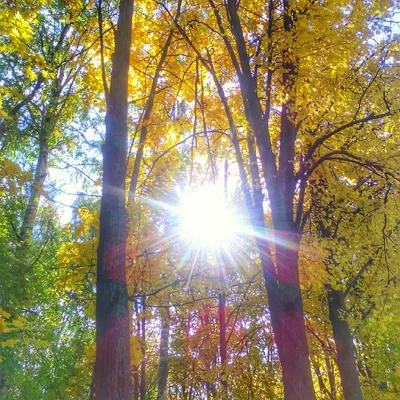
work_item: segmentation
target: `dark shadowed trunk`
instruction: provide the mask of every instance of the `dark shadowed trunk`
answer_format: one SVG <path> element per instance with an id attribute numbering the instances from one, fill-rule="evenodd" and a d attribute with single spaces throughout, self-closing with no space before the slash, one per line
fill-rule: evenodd
<path id="1" fill-rule="evenodd" d="M 160 310 L 161 318 L 161 324 L 160 347 L 159 360 L 158 383 L 158 387 L 157 400 L 167 400 L 167 384 L 169 364 L 169 347 L 170 325 L 170 321 L 169 308 L 165 306 L 165 310 Z"/>
<path id="2" fill-rule="evenodd" d="M 214 12 L 220 34 L 237 74 L 247 120 L 254 134 L 268 193 L 273 223 L 276 253 L 276 266 L 272 258 L 269 243 L 270 239 L 265 229 L 263 206 L 263 194 L 259 183 L 253 181 L 254 204 L 249 191 L 245 171 L 241 166 L 243 162 L 235 126 L 222 87 L 217 78 L 210 53 L 205 58 L 188 37 L 184 30 L 174 21 L 179 30 L 213 78 L 228 118 L 237 159 L 239 164 L 239 171 L 247 208 L 251 216 L 252 227 L 255 233 L 268 295 L 272 324 L 282 366 L 285 400 L 311 400 L 315 399 L 311 373 L 298 271 L 299 233 L 299 225 L 294 222 L 293 211 L 297 179 L 294 172 L 295 156 L 295 143 L 297 130 L 294 124 L 295 116 L 292 109 L 295 102 L 294 84 L 297 76 L 297 68 L 288 48 L 282 52 L 283 64 L 282 80 L 286 96 L 282 104 L 279 158 L 279 167 L 272 147 L 269 129 L 270 88 L 267 87 L 267 108 L 264 114 L 258 94 L 257 81 L 257 69 L 252 70 L 245 37 L 238 12 L 238 3 L 233 0 L 224 1 L 224 7 L 219 6 L 212 0 L 208 1 Z M 283 1 L 284 28 L 289 34 L 293 23 L 288 1 Z M 227 27 L 223 22 L 222 11 L 227 15 L 235 49 L 226 31 Z M 270 0 L 268 10 L 271 20 L 274 7 L 273 0 Z M 271 84 L 271 74 L 267 73 L 267 86 Z M 272 34 L 272 22 L 269 23 L 268 34 Z M 252 167 L 257 165 L 257 156 L 251 163 Z M 255 181 L 260 182 L 260 174 Z"/>
<path id="3" fill-rule="evenodd" d="M 360 385 L 359 378 L 354 349 L 354 345 L 350 329 L 345 317 L 345 299 L 343 290 L 336 290 L 330 289 L 328 292 L 329 315 L 332 326 L 337 353 L 337 361 L 340 374 L 342 387 L 345 400 L 362 400 L 363 397 Z"/>
<path id="4" fill-rule="evenodd" d="M 292 95 L 282 104 L 279 161 L 279 170 L 276 165 L 275 156 L 272 151 L 268 128 L 257 93 L 256 81 L 251 73 L 244 35 L 235 2 L 230 0 L 227 4 L 227 12 L 230 18 L 231 31 L 234 36 L 239 60 L 233 60 L 238 73 L 246 115 L 254 134 L 267 187 L 274 229 L 278 286 L 274 283 L 272 263 L 269 256 L 267 238 L 258 240 L 258 245 L 264 254 L 264 274 L 268 295 L 272 324 L 282 367 L 285 400 L 311 400 L 315 398 L 311 374 L 308 348 L 304 323 L 304 317 L 298 270 L 299 237 L 293 219 L 293 204 L 296 181 L 294 174 L 294 145 L 297 132 L 293 122 L 295 117 L 291 111 L 291 107 L 294 101 L 293 87 L 296 76 L 294 62 L 287 49 L 283 53 L 284 72 L 282 76 L 285 92 Z M 287 32 L 291 30 L 292 20 L 289 14 L 289 4 L 284 0 L 284 27 Z M 261 216 L 256 213 L 257 226 L 261 227 Z"/>
<path id="5" fill-rule="evenodd" d="M 363 399 L 359 378 L 359 374 L 352 335 L 346 317 L 345 296 L 357 282 L 373 261 L 370 257 L 358 273 L 349 283 L 345 291 L 342 289 L 333 289 L 330 285 L 326 285 L 329 311 L 329 318 L 331 323 L 336 349 L 336 360 L 339 371 L 343 393 L 345 400 L 361 400 Z M 337 233 L 340 221 L 332 225 L 332 229 L 325 227 L 321 220 L 319 224 L 319 230 L 321 237 L 329 239 L 337 239 Z M 331 254 L 326 261 L 325 269 L 330 276 L 333 269 L 339 267 L 333 257 L 333 250 L 329 250 Z M 332 212 L 327 209 L 324 209 L 326 219 L 333 221 Z M 334 377 L 330 377 L 330 381 L 331 387 L 335 385 Z M 336 398 L 336 388 L 331 390 Z M 331 375 L 333 375 L 333 371 L 330 371 Z M 327 359 L 327 368 L 329 361 Z"/>
<path id="6" fill-rule="evenodd" d="M 103 186 L 100 216 L 100 234 L 98 252 L 96 295 L 96 358 L 91 395 L 92 399 L 106 400 L 115 399 L 127 400 L 131 398 L 130 345 L 130 333 L 125 264 L 126 252 L 126 217 L 125 200 L 126 190 L 125 185 L 127 161 L 127 94 L 132 22 L 133 1 L 129 0 L 120 0 L 119 16 L 115 38 L 115 50 L 112 61 L 112 68 L 108 107 L 106 115 L 106 136 L 103 151 Z"/>

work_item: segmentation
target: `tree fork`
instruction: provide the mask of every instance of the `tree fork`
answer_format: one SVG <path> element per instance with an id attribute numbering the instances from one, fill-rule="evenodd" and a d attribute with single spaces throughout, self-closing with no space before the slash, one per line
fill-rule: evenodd
<path id="1" fill-rule="evenodd" d="M 281 138 L 281 145 L 279 157 L 279 168 L 277 172 L 275 157 L 272 151 L 268 127 L 264 119 L 257 92 L 257 87 L 250 70 L 249 57 L 246 50 L 246 45 L 240 19 L 237 13 L 236 2 L 228 1 L 226 5 L 226 10 L 230 20 L 231 30 L 235 40 L 241 66 L 241 70 L 238 74 L 247 118 L 254 132 L 268 191 L 275 234 L 276 244 L 276 266 L 279 282 L 276 296 L 269 296 L 272 325 L 282 367 L 285 400 L 310 400 L 315 399 L 310 367 L 309 355 L 304 322 L 304 316 L 298 270 L 299 237 L 293 219 L 293 204 L 295 184 L 295 178 L 293 169 L 294 155 L 294 143 L 296 135 L 296 130 L 292 119 L 291 110 L 294 100 L 293 96 L 282 105 Z M 284 62 L 289 67 L 287 72 L 282 73 L 286 92 L 290 94 L 296 75 L 296 71 L 287 53 L 283 52 Z M 284 9 L 284 27 L 286 31 L 290 31 L 293 22 L 289 14 L 290 10 L 289 2 L 285 1 L 283 5 Z M 264 274 L 268 291 L 270 283 L 268 275 Z M 237 60 L 233 60 L 233 64 L 238 64 Z"/>

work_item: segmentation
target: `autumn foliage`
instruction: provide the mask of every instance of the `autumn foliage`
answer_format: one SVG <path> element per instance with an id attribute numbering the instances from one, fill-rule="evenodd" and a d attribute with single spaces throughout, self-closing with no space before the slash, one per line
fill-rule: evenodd
<path id="1" fill-rule="evenodd" d="M 76 0 L 52 1 L 10 0 L 0 6 L 0 399 L 246 399 L 325 400 L 398 399 L 400 390 L 399 293 L 399 206 L 400 158 L 399 1 L 283 0 L 157 0 Z"/>

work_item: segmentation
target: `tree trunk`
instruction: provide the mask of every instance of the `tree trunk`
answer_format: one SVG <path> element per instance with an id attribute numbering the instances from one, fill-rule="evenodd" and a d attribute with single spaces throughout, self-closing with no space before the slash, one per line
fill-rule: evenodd
<path id="1" fill-rule="evenodd" d="M 139 378 L 139 367 L 140 363 L 136 363 L 138 364 L 133 366 L 133 399 L 135 400 L 139 400 L 140 379 Z M 141 325 L 139 317 L 139 306 L 138 301 L 136 298 L 134 305 L 135 309 L 136 321 L 136 329 L 137 337 L 140 337 L 141 327 Z"/>
<path id="2" fill-rule="evenodd" d="M 147 136 L 147 128 L 152 111 L 157 90 L 157 86 L 160 75 L 167 56 L 168 50 L 172 40 L 174 32 L 171 28 L 165 44 L 153 78 L 150 92 L 142 118 L 141 124 L 140 137 L 131 178 L 129 190 L 129 198 L 132 202 L 136 194 L 141 165 L 143 157 L 145 144 Z"/>
<path id="3" fill-rule="evenodd" d="M 32 186 L 28 204 L 26 208 L 20 232 L 20 238 L 22 246 L 25 247 L 33 229 L 35 223 L 41 194 L 43 190 L 45 179 L 46 181 L 48 166 L 48 160 L 49 150 L 46 137 L 40 138 L 40 145 L 38 161 L 37 163 L 34 180 Z"/>
<path id="4" fill-rule="evenodd" d="M 221 383 L 222 387 L 221 399 L 226 399 L 228 394 L 228 385 L 226 373 L 227 348 L 226 330 L 225 293 L 221 292 L 218 296 L 218 304 L 219 326 L 219 331 L 220 351 L 221 373 Z"/>
<path id="5" fill-rule="evenodd" d="M 252 74 L 246 47 L 246 43 L 235 1 L 228 1 L 226 5 L 231 29 L 237 47 L 238 61 L 232 51 L 230 53 L 237 71 L 247 119 L 254 133 L 268 192 L 275 236 L 276 260 L 278 287 L 274 282 L 275 269 L 268 251 L 264 257 L 263 271 L 266 285 L 274 334 L 282 367 L 285 400 L 311 400 L 315 399 L 310 367 L 298 270 L 298 259 L 299 239 L 293 219 L 293 206 L 296 183 L 294 172 L 294 145 L 296 137 L 296 130 L 291 106 L 294 102 L 293 88 L 296 76 L 296 70 L 287 48 L 283 53 L 284 72 L 282 76 L 285 92 L 291 95 L 282 103 L 279 161 L 279 170 L 277 169 L 275 155 L 272 150 L 271 141 L 268 129 L 268 123 L 265 119 L 257 92 L 257 84 Z M 288 0 L 283 1 L 284 20 L 284 30 L 291 32 L 292 22 Z M 259 250 L 268 250 L 268 237 L 258 239 Z M 256 209 L 258 229 L 265 226 Z"/>
<path id="6" fill-rule="evenodd" d="M 63 70 L 61 67 L 58 73 L 58 77 L 54 79 L 52 85 L 50 102 L 47 107 L 41 122 L 41 128 L 39 140 L 39 154 L 30 196 L 21 227 L 20 232 L 20 239 L 22 248 L 26 248 L 28 239 L 29 239 L 36 220 L 40 198 L 43 192 L 44 184 L 47 177 L 48 169 L 48 159 L 49 153 L 48 140 L 54 132 L 57 122 L 59 114 L 58 108 L 62 89 L 61 84 L 64 74 Z"/>
<path id="7" fill-rule="evenodd" d="M 298 258 L 299 238 L 294 229 L 293 223 L 289 222 L 293 219 L 292 211 L 288 211 L 283 201 L 279 201 L 278 188 L 274 189 L 274 183 L 269 185 L 269 192 L 275 232 L 276 260 L 276 270 L 274 264 L 266 235 L 263 208 L 263 200 L 254 143 L 250 134 L 248 140 L 248 145 L 252 179 L 254 203 L 253 216 L 253 225 L 256 231 L 256 242 L 259 253 L 267 292 L 273 330 L 275 339 L 282 368 L 285 400 L 298 399 L 310 400 L 315 398 L 311 375 L 308 348 L 304 323 L 304 317 L 298 270 Z M 282 220 L 290 221 L 282 224 Z M 285 185 L 287 189 L 290 185 Z"/>
<path id="8" fill-rule="evenodd" d="M 108 109 L 106 115 L 106 136 L 103 151 L 103 177 L 102 200 L 100 214 L 100 234 L 98 251 L 96 297 L 96 358 L 91 395 L 92 400 L 127 400 L 131 398 L 130 343 L 130 331 L 125 263 L 126 253 L 126 217 L 125 200 L 126 190 L 125 185 L 127 161 L 127 114 L 128 108 L 127 97 L 132 21 L 133 2 L 129 0 L 120 0 L 119 15 L 115 40 L 115 51 L 113 57 Z"/>
<path id="9" fill-rule="evenodd" d="M 337 353 L 337 361 L 340 374 L 342 387 L 345 400 L 362 400 L 363 398 L 359 378 L 354 349 L 354 345 L 350 329 L 345 317 L 345 299 L 343 290 L 336 290 L 330 289 L 328 293 L 329 315 L 332 326 Z"/>
<path id="10" fill-rule="evenodd" d="M 330 388 L 330 400 L 336 400 L 336 389 L 335 376 L 332 364 L 330 360 L 328 355 L 326 355 L 325 358 L 326 367 L 328 375 L 328 377 Z"/>
<path id="11" fill-rule="evenodd" d="M 272 303 L 270 308 L 274 334 L 282 367 L 285 400 L 310 400 L 315 398 L 310 368 L 309 355 L 304 322 L 304 317 L 300 287 L 297 262 L 298 250 L 298 244 L 294 238 L 286 234 L 285 239 L 286 246 L 282 245 L 276 245 L 276 252 L 277 266 L 279 277 L 279 302 L 275 301 Z M 275 234 L 276 242 L 282 242 L 282 236 Z"/>
<path id="12" fill-rule="evenodd" d="M 314 368 L 314 371 L 317 377 L 318 381 L 319 388 L 321 393 L 323 393 L 328 397 L 325 397 L 331 399 L 331 394 L 327 388 L 324 382 L 320 367 L 319 363 L 318 365 L 318 360 L 314 360 L 312 364 L 313 364 Z"/>
<path id="13" fill-rule="evenodd" d="M 158 380 L 158 389 L 157 400 L 167 400 L 167 383 L 169 364 L 169 345 L 170 325 L 170 321 L 169 308 L 165 306 L 165 312 L 161 309 L 161 324 L 160 347 L 159 363 Z"/>
<path id="14" fill-rule="evenodd" d="M 142 308 L 141 331 L 141 345 L 142 359 L 140 367 L 140 400 L 145 400 L 146 398 L 146 381 L 145 368 L 146 364 L 145 360 L 146 352 L 146 347 L 145 343 L 146 339 L 146 320 L 145 316 L 146 304 L 146 299 L 143 295 L 142 302 Z"/>

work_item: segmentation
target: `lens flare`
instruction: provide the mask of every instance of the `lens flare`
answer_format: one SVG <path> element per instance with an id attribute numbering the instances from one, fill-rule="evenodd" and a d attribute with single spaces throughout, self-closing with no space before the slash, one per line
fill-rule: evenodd
<path id="1" fill-rule="evenodd" d="M 236 234 L 239 230 L 239 225 L 237 216 L 233 207 L 227 203 L 223 194 L 218 191 L 214 186 L 206 185 L 195 191 L 185 191 L 180 196 L 180 205 L 178 208 L 178 214 L 179 232 L 183 239 L 187 241 L 192 245 L 216 250 L 228 246 L 234 239 Z"/>

